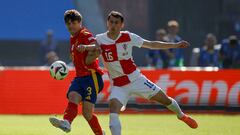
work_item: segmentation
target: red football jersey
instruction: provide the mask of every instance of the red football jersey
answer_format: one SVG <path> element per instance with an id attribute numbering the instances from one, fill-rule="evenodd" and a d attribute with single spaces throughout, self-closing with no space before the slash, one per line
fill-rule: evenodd
<path id="1" fill-rule="evenodd" d="M 75 66 L 76 72 L 76 76 L 82 77 L 80 76 L 86 76 L 91 74 L 91 70 L 94 70 L 102 75 L 103 73 L 104 72 L 100 69 L 98 59 L 95 60 L 92 64 L 88 65 L 85 64 L 86 57 L 88 53 L 88 51 L 84 51 L 83 53 L 79 52 L 76 48 L 78 45 L 82 45 L 82 44 L 86 45 L 90 44 L 95 41 L 95 39 L 92 34 L 92 33 L 87 30 L 86 28 L 82 28 L 79 33 L 75 36 L 71 36 L 70 41 L 71 44 L 70 51 L 73 63 Z"/>

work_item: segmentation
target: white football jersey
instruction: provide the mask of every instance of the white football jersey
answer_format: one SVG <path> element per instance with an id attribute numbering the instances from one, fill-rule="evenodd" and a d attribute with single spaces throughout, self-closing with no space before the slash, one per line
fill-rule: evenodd
<path id="1" fill-rule="evenodd" d="M 138 76 L 139 78 L 140 72 L 137 68 L 133 60 L 132 53 L 132 47 L 135 46 L 140 48 L 142 45 L 144 41 L 144 39 L 137 35 L 133 33 L 131 33 L 127 31 L 121 31 L 119 35 L 116 40 L 112 40 L 107 36 L 107 32 L 100 34 L 96 35 L 96 39 L 102 50 L 102 55 L 104 62 L 104 64 L 108 70 L 109 74 L 109 76 L 114 86 L 122 86 L 128 84 L 133 81 L 137 79 Z"/>

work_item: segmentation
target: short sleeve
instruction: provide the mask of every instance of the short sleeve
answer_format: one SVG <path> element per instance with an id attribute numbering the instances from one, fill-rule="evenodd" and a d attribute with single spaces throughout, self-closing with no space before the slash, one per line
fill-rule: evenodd
<path id="1" fill-rule="evenodd" d="M 100 45 L 101 44 L 100 41 L 100 36 L 101 35 L 97 34 L 95 39 L 98 45 L 99 44 Z"/>
<path id="2" fill-rule="evenodd" d="M 133 33 L 129 33 L 131 39 L 131 43 L 132 45 L 140 48 L 143 44 L 144 40 L 143 38 Z"/>
<path id="3" fill-rule="evenodd" d="M 87 33 L 89 34 L 86 34 L 84 38 L 85 40 L 85 44 L 91 44 L 91 43 L 96 41 L 94 37 L 91 33 Z"/>

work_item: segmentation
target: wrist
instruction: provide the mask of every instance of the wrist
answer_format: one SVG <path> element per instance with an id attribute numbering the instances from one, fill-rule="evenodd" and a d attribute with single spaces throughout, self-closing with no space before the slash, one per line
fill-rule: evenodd
<path id="1" fill-rule="evenodd" d="M 87 48 L 84 44 L 83 47 L 83 51 L 87 50 Z"/>
<path id="2" fill-rule="evenodd" d="M 176 48 L 180 47 L 180 43 L 178 42 L 179 43 L 175 43 Z"/>

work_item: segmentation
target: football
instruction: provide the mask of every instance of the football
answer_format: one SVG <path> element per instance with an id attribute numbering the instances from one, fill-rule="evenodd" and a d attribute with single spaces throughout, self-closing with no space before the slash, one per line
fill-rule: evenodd
<path id="1" fill-rule="evenodd" d="M 50 71 L 50 75 L 55 79 L 58 80 L 62 80 L 67 76 L 69 71 L 67 65 L 66 66 L 65 62 L 61 61 L 55 61 L 55 62 L 51 64 L 49 71 Z"/>

